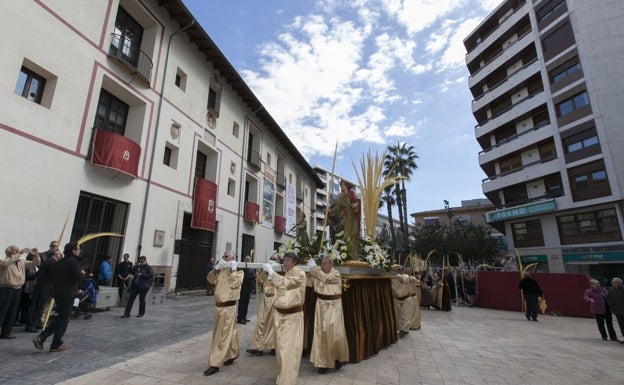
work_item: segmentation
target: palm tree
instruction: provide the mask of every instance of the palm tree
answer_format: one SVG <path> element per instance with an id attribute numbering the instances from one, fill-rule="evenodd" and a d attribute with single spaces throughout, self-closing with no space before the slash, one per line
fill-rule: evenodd
<path id="1" fill-rule="evenodd" d="M 385 169 L 394 175 L 402 177 L 399 184 L 395 185 L 395 190 L 394 192 L 399 212 L 399 217 L 401 230 L 406 240 L 408 236 L 408 225 L 407 206 L 405 182 L 409 181 L 414 171 L 418 167 L 415 160 L 419 158 L 414 151 L 414 147 L 405 143 L 397 143 L 398 144 L 392 146 L 388 146 L 388 155 L 384 164 Z"/>
<path id="2" fill-rule="evenodd" d="M 393 225 L 392 208 L 396 203 L 394 197 L 391 192 L 392 185 L 384 189 L 384 195 L 381 197 L 380 206 L 385 202 L 387 210 L 388 216 L 388 223 L 391 235 L 391 248 L 393 252 L 396 247 L 396 239 L 395 230 Z"/>

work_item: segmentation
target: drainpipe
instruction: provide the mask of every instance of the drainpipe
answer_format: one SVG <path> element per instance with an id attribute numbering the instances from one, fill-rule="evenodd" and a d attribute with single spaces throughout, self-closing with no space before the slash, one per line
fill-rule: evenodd
<path id="1" fill-rule="evenodd" d="M 237 225 L 236 238 L 236 245 L 235 252 L 238 256 L 239 252 L 239 244 L 241 236 L 240 231 L 240 226 L 242 213 L 243 191 L 244 182 L 243 180 L 244 172 L 244 168 L 243 166 L 244 162 L 245 146 L 249 130 L 249 116 L 254 114 L 263 109 L 262 104 L 259 108 L 245 115 L 244 120 L 244 125 L 242 147 L 240 159 L 241 161 L 240 169 L 239 198 Z"/>
<path id="2" fill-rule="evenodd" d="M 156 142 L 158 135 L 160 123 L 160 119 L 163 101 L 163 97 L 170 50 L 173 37 L 177 34 L 186 30 L 194 25 L 197 20 L 193 19 L 190 24 L 171 34 L 169 38 L 166 54 L 162 78 L 157 113 L 153 141 L 152 150 L 150 160 L 143 207 L 139 233 L 139 237 L 137 251 L 137 257 L 141 255 L 142 243 L 145 227 L 145 219 L 150 189 L 152 182 L 152 177 L 156 148 Z"/>

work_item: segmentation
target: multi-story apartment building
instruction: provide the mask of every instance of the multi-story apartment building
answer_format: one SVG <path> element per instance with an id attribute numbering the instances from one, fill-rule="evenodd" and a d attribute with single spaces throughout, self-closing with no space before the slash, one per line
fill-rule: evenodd
<path id="1" fill-rule="evenodd" d="M 606 279 L 624 268 L 623 216 L 624 158 L 621 102 L 624 98 L 623 66 L 624 60 L 624 3 L 618 0 L 505 0 L 463 41 L 467 50 L 466 61 L 470 75 L 469 86 L 473 96 L 472 109 L 476 121 L 475 136 L 482 150 L 477 157 L 486 177 L 482 184 L 483 192 L 496 207 L 486 215 L 488 222 L 506 233 L 510 248 L 516 248 L 527 261 L 547 262 L 550 272 L 582 272 Z"/>
<path id="2" fill-rule="evenodd" d="M 263 261 L 274 250 L 294 221 L 297 208 L 311 213 L 320 179 L 219 49 L 180 0 L 27 1 L 11 0 L 0 2 L 0 30 L 3 36 L 3 59 L 0 63 L 0 145 L 3 181 L 0 194 L 4 243 L 43 247 L 62 233 L 62 243 L 93 233 L 116 232 L 122 237 L 100 237 L 82 244 L 83 263 L 97 267 L 104 254 L 117 259 L 125 251 L 134 258 L 146 254 L 149 263 L 166 276 L 166 286 L 177 289 L 204 287 L 206 262 L 230 248 L 240 255 L 253 253 L 254 260 Z"/>

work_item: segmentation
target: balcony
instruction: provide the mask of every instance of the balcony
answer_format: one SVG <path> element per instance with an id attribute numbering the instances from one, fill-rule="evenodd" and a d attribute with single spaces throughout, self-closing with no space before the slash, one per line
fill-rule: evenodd
<path id="1" fill-rule="evenodd" d="M 478 138 L 490 133 L 497 128 L 509 122 L 546 103 L 546 96 L 542 89 L 532 93 L 523 99 L 519 100 L 508 108 L 499 112 L 495 115 L 479 123 L 475 127 L 475 136 Z"/>
<path id="2" fill-rule="evenodd" d="M 469 79 L 469 84 L 475 84 L 481 82 L 491 71 L 483 70 L 486 68 L 500 68 L 514 56 L 531 44 L 534 44 L 534 36 L 531 29 L 518 37 L 518 39 L 508 46 L 503 49 L 502 51 L 482 65 L 482 66 L 472 73 Z"/>
<path id="3" fill-rule="evenodd" d="M 276 185 L 281 189 L 285 189 L 286 185 L 286 176 L 282 173 L 278 173 L 276 177 Z"/>
<path id="4" fill-rule="evenodd" d="M 255 223 L 259 223 L 259 206 L 257 203 L 248 201 L 249 202 L 245 202 L 244 220 Z"/>
<path id="5" fill-rule="evenodd" d="M 502 20 L 499 23 L 496 27 L 484 35 L 478 38 L 478 43 L 466 55 L 466 62 L 469 63 L 475 59 L 478 55 L 482 53 L 484 49 L 492 44 L 514 25 L 520 21 L 528 12 L 529 7 L 525 7 L 526 2 L 523 2 L 518 8 L 513 11 L 513 13 L 507 16 Z"/>
<path id="6" fill-rule="evenodd" d="M 509 75 L 475 98 L 472 103 L 472 112 L 477 111 L 485 106 L 511 89 L 518 86 L 522 82 L 539 72 L 540 68 L 536 57 L 529 62 L 510 74 Z M 505 88 L 500 86 L 505 85 Z"/>
<path id="7" fill-rule="evenodd" d="M 108 57 L 113 59 L 123 66 L 131 75 L 135 76 L 149 87 L 151 80 L 151 74 L 153 66 L 152 60 L 145 52 L 140 49 L 133 50 L 131 45 L 129 48 L 125 46 L 119 47 L 111 43 L 110 49 L 108 53 Z M 122 41 L 122 36 L 116 33 L 112 33 L 112 42 L 118 42 Z"/>
<path id="8" fill-rule="evenodd" d="M 138 166 L 141 153 L 141 147 L 136 143 L 122 135 L 106 130 L 98 128 L 94 128 L 93 147 L 91 153 L 91 164 L 119 171 L 129 175 L 135 178 L 138 176 Z"/>
<path id="9" fill-rule="evenodd" d="M 545 175 L 548 175 L 556 173 L 560 171 L 560 163 L 555 161 L 558 159 L 556 155 L 554 155 L 547 158 L 543 158 L 534 162 L 521 165 L 511 170 L 491 176 L 482 180 L 482 189 L 485 195 L 486 194 L 520 183 L 541 178 Z"/>
<path id="10" fill-rule="evenodd" d="M 251 150 L 248 157 L 247 161 L 249 165 L 257 170 L 261 170 L 261 164 L 262 160 L 261 159 L 261 155 L 258 151 L 252 150 Z"/>
<path id="11" fill-rule="evenodd" d="M 492 162 L 508 154 L 516 152 L 534 144 L 542 141 L 553 136 L 550 129 L 542 130 L 540 129 L 549 126 L 549 122 L 544 122 L 528 130 L 504 139 L 493 146 L 481 151 L 478 156 L 479 164 L 482 165 Z"/>

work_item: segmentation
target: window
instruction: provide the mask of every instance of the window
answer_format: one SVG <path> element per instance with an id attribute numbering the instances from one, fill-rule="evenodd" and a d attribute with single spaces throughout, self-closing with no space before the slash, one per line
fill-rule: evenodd
<path id="1" fill-rule="evenodd" d="M 207 108 L 215 112 L 217 117 L 219 116 L 220 106 L 221 99 L 222 85 L 217 76 L 216 75 L 211 78 L 210 83 L 208 99 Z"/>
<path id="2" fill-rule="evenodd" d="M 551 84 L 553 84 L 562 80 L 568 76 L 572 74 L 581 70 L 581 66 L 578 60 L 578 57 L 574 57 L 564 63 L 560 66 L 551 71 L 550 70 Z"/>
<path id="3" fill-rule="evenodd" d="M 614 241 L 621 241 L 621 233 L 615 210 L 611 208 L 601 210 L 557 217 L 558 228 L 562 244 L 586 243 L 590 243 Z"/>
<path id="4" fill-rule="evenodd" d="M 547 196 L 551 198 L 558 197 L 564 195 L 563 187 L 560 174 L 558 173 L 544 177 L 544 183 Z"/>
<path id="5" fill-rule="evenodd" d="M 132 18 L 124 8 L 119 7 L 115 23 L 114 33 L 111 42 L 111 54 L 124 60 L 135 67 L 138 65 L 140 49 L 143 31 L 142 26 L 133 18 Z"/>
<path id="6" fill-rule="evenodd" d="M 236 182 L 235 180 L 230 178 L 228 181 L 227 190 L 227 194 L 232 197 L 236 196 L 235 195 Z"/>
<path id="7" fill-rule="evenodd" d="M 196 154 L 195 177 L 204 178 L 205 178 L 207 165 L 207 155 L 199 151 L 198 150 Z"/>
<path id="8" fill-rule="evenodd" d="M 186 91 L 187 77 L 186 73 L 179 68 L 177 68 L 177 70 L 175 78 L 175 85 L 183 91 Z"/>
<path id="9" fill-rule="evenodd" d="M 538 22 L 540 22 L 551 16 L 555 13 L 560 14 L 558 13 L 563 12 L 567 9 L 565 0 L 554 0 L 549 2 L 544 6 L 540 9 L 536 11 Z M 559 10 L 560 12 L 556 12 Z"/>
<path id="10" fill-rule="evenodd" d="M 177 169 L 178 152 L 178 148 L 169 143 L 167 143 L 164 149 L 163 160 L 163 164 L 168 166 L 174 169 Z"/>
<path id="11" fill-rule="evenodd" d="M 266 162 L 267 166 L 271 167 L 271 154 L 268 152 L 267 151 L 266 158 Z"/>
<path id="12" fill-rule="evenodd" d="M 500 174 L 505 175 L 515 171 L 522 168 L 522 161 L 521 156 L 518 154 L 501 160 L 499 164 L 500 166 Z"/>
<path id="13" fill-rule="evenodd" d="M 503 190 L 503 194 L 505 202 L 505 207 L 509 207 L 524 204 L 528 202 L 528 195 L 525 184 L 521 184 L 511 187 L 507 188 Z"/>
<path id="14" fill-rule="evenodd" d="M 45 79 L 34 72 L 22 66 L 15 89 L 15 93 L 36 103 L 41 104 L 43 93 L 45 87 L 46 79 Z"/>
<path id="15" fill-rule="evenodd" d="M 163 164 L 169 166 L 171 162 L 172 149 L 168 147 L 165 147 L 164 151 L 164 155 Z"/>
<path id="16" fill-rule="evenodd" d="M 105 90 L 103 88 L 100 93 L 94 126 L 96 127 L 114 132 L 120 135 L 124 135 L 129 111 L 129 106 L 125 103 Z"/>
<path id="17" fill-rule="evenodd" d="M 564 146 L 566 153 L 570 153 L 584 149 L 593 146 L 598 145 L 599 141 L 596 133 L 595 128 L 591 128 L 573 136 L 563 139 Z"/>
<path id="18" fill-rule="evenodd" d="M 562 26 L 555 30 L 542 40 L 542 44 L 544 53 L 544 60 L 548 61 L 575 43 L 575 41 L 571 25 L 568 19 Z"/>
<path id="19" fill-rule="evenodd" d="M 598 160 L 600 161 L 593 162 L 568 170 L 569 179 L 571 184 L 572 193 L 574 201 L 579 201 L 610 195 L 611 193 L 609 182 L 604 165 L 603 160 Z"/>
<path id="20" fill-rule="evenodd" d="M 561 117 L 571 113 L 576 110 L 580 108 L 589 104 L 589 100 L 586 91 L 573 96 L 572 97 L 561 102 L 557 104 L 557 113 L 559 117 Z"/>
<path id="21" fill-rule="evenodd" d="M 544 246 L 543 234 L 540 220 L 534 220 L 525 222 L 515 223 L 511 224 L 515 248 L 516 247 L 529 247 Z"/>

